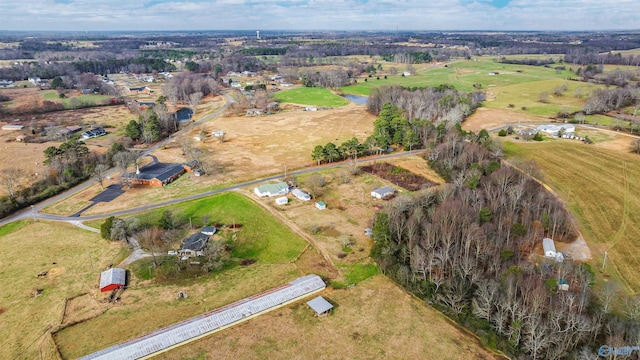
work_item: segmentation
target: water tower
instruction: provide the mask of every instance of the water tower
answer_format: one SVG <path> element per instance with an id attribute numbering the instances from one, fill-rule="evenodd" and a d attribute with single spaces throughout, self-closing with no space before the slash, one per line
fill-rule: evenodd
<path id="1" fill-rule="evenodd" d="M 260 39 L 260 31 L 256 31 L 257 40 L 258 39 Z"/>

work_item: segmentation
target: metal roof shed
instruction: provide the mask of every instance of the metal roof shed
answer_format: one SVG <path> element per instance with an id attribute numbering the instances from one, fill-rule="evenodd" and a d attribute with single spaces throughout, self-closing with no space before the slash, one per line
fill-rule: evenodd
<path id="1" fill-rule="evenodd" d="M 556 256 L 556 250 L 554 242 L 551 238 L 543 238 L 543 246 L 545 257 L 551 257 L 555 258 Z"/>
<path id="2" fill-rule="evenodd" d="M 307 302 L 307 305 L 311 307 L 316 313 L 317 316 L 324 316 L 328 314 L 331 310 L 333 307 L 333 305 L 323 298 L 324 297 L 319 296 Z"/>
<path id="3" fill-rule="evenodd" d="M 122 268 L 112 268 L 102 272 L 100 278 L 100 291 L 103 292 L 111 291 L 117 288 L 124 287 L 126 284 L 126 270 Z"/>

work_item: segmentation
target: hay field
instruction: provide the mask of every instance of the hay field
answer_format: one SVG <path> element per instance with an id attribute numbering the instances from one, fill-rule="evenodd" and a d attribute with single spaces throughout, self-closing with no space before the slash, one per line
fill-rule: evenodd
<path id="1" fill-rule="evenodd" d="M 383 275 L 377 275 L 347 290 L 328 290 L 320 294 L 335 305 L 332 315 L 320 318 L 315 317 L 304 301 L 279 309 L 193 343 L 160 355 L 158 359 L 210 359 L 379 359 L 383 358 L 400 359 L 494 359 L 498 358 L 480 345 L 475 338 L 461 331 L 440 314 L 404 292 Z"/>
<path id="2" fill-rule="evenodd" d="M 634 225 L 640 222 L 640 158 L 618 144 L 618 150 L 610 150 L 606 142 L 592 146 L 570 141 L 555 141 L 535 144 L 513 143 L 505 142 L 505 152 L 511 157 L 534 159 L 544 174 L 544 180 L 560 195 L 576 218 L 579 226 L 594 256 L 593 264 L 597 269 L 601 266 L 605 250 L 609 253 L 605 274 L 614 276 L 627 286 L 630 292 L 637 293 L 640 289 L 640 260 L 637 255 L 640 250 L 640 228 Z"/>
<path id="3" fill-rule="evenodd" d="M 54 359 L 53 347 L 45 333 L 60 324 L 65 298 L 77 295 L 84 292 L 94 293 L 98 284 L 99 272 L 110 263 L 122 258 L 120 246 L 101 239 L 97 234 L 66 224 L 39 221 L 35 223 L 25 221 L 8 225 L 0 228 L 0 295 L 0 338 L 2 338 L 1 357 L 14 359 L 37 359 L 42 355 L 46 359 Z M 33 298 L 28 295 L 36 289 L 43 289 L 42 295 Z M 47 276 L 39 278 L 35 275 L 43 271 L 48 271 Z"/>

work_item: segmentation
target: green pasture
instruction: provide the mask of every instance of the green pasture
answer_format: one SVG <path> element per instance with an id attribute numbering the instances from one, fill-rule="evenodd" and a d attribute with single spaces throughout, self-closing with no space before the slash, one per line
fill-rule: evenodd
<path id="1" fill-rule="evenodd" d="M 514 111 L 543 116 L 555 116 L 558 112 L 565 111 L 571 113 L 581 110 L 587 98 L 598 86 L 585 83 L 558 79 L 551 79 L 524 83 L 500 87 L 491 87 L 486 90 L 490 93 L 488 97 L 494 99 L 484 102 L 484 106 L 488 108 L 505 109 L 511 109 Z M 563 91 L 561 95 L 554 95 L 554 89 L 562 86 L 566 86 L 568 90 Z M 539 102 L 540 94 L 544 92 L 548 94 L 548 103 Z M 523 106 L 527 110 L 522 110 Z"/>
<path id="2" fill-rule="evenodd" d="M 280 102 L 291 103 L 303 105 L 307 105 L 329 107 L 335 107 L 344 106 L 349 104 L 348 100 L 337 95 L 325 88 L 308 88 L 304 87 L 278 92 L 274 94 L 275 99 Z"/>
<path id="3" fill-rule="evenodd" d="M 399 76 L 389 76 L 385 80 L 382 76 L 379 80 L 375 77 L 367 78 L 367 81 L 359 80 L 357 84 L 345 87 L 341 89 L 344 93 L 363 95 L 368 95 L 372 89 L 384 85 L 399 85 L 407 87 L 436 86 L 442 84 L 449 84 L 461 91 L 475 91 L 474 85 L 480 85 L 482 90 L 493 87 L 501 87 L 550 80 L 565 79 L 571 76 L 570 71 L 556 71 L 555 69 L 538 66 L 516 65 L 498 63 L 487 57 L 476 60 L 469 60 L 459 61 L 449 64 L 445 67 L 440 67 L 427 70 L 408 77 Z"/>
<path id="4" fill-rule="evenodd" d="M 236 241 L 233 245 L 232 257 L 240 259 L 247 258 L 253 258 L 262 263 L 285 263 L 294 259 L 298 256 L 307 244 L 306 242 L 261 207 L 241 194 L 231 192 L 209 197 L 205 199 L 192 201 L 154 210 L 139 216 L 144 221 L 157 222 L 163 212 L 168 209 L 175 215 L 183 217 L 184 221 L 190 221 L 195 226 L 204 226 L 203 217 L 208 217 L 210 223 L 230 224 L 234 223 L 242 225 Z"/>
<path id="5" fill-rule="evenodd" d="M 97 95 L 93 94 L 87 95 L 82 95 L 70 97 L 60 98 L 56 91 L 48 91 L 43 93 L 43 98 L 47 100 L 55 100 L 62 103 L 66 108 L 72 108 L 73 103 L 77 102 L 77 104 L 86 103 L 100 104 L 112 98 L 112 96 L 106 95 Z"/>

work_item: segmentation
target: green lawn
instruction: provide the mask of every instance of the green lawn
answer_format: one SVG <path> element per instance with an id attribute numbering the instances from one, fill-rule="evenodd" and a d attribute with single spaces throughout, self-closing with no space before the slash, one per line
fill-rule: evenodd
<path id="1" fill-rule="evenodd" d="M 156 222 L 164 211 L 168 209 L 173 213 L 184 217 L 185 221 L 191 221 L 194 226 L 203 226 L 203 216 L 209 217 L 211 223 L 229 224 L 234 223 L 243 225 L 238 234 L 238 238 L 234 244 L 232 256 L 236 258 L 253 258 L 262 263 L 286 263 L 296 258 L 307 244 L 304 240 L 294 233 L 287 227 L 275 219 L 268 212 L 248 198 L 238 193 L 230 192 L 224 194 L 213 196 L 203 199 L 184 203 L 167 208 L 161 208 L 139 216 L 139 217 L 152 222 Z"/>
<path id="2" fill-rule="evenodd" d="M 281 102 L 305 105 L 331 107 L 336 107 L 348 105 L 349 101 L 344 98 L 339 96 L 324 88 L 308 88 L 305 87 L 278 92 L 274 94 L 275 99 Z"/>

